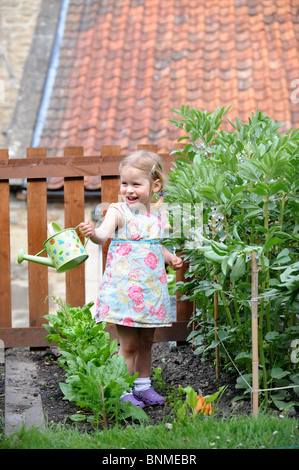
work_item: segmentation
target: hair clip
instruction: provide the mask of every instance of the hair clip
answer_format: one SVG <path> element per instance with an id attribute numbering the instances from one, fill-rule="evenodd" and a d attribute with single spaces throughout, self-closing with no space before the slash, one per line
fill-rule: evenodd
<path id="1" fill-rule="evenodd" d="M 151 175 L 154 175 L 156 170 L 156 164 L 155 162 L 151 170 Z"/>

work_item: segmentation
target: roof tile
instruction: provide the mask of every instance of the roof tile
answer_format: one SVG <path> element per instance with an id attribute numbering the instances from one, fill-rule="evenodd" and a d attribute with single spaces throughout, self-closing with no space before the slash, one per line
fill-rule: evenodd
<path id="1" fill-rule="evenodd" d="M 232 119 L 237 116 L 244 121 L 257 107 L 277 121 L 285 121 L 287 126 L 295 128 L 299 126 L 298 104 L 291 101 L 292 81 L 299 77 L 298 45 L 299 41 L 299 9 L 295 0 L 266 0 L 262 2 L 243 0 L 179 0 L 100 0 L 74 0 L 70 3 L 55 85 L 40 145 L 48 147 L 50 155 L 62 155 L 64 146 L 83 146 L 86 154 L 99 153 L 102 145 L 114 144 L 121 145 L 125 153 L 132 151 L 141 143 L 156 144 L 161 152 L 171 151 L 181 132 L 167 121 L 173 117 L 171 109 L 186 105 L 211 111 L 218 106 L 232 106 L 227 116 Z M 86 178 L 86 186 L 92 188 L 99 187 L 100 178 Z M 49 181 L 53 188 L 59 186 L 62 181 Z"/>

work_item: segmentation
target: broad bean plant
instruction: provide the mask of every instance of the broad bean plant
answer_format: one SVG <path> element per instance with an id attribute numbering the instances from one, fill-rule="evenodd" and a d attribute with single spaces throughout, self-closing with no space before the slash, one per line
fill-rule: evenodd
<path id="1" fill-rule="evenodd" d="M 191 320 L 195 328 L 189 338 L 196 345 L 195 353 L 211 360 L 215 359 L 215 347 L 220 344 L 221 367 L 235 371 L 233 361 L 245 379 L 239 375 L 236 384 L 242 398 L 251 392 L 246 382 L 251 383 L 251 256 L 254 249 L 258 263 L 258 304 L 260 389 L 280 388 L 261 394 L 265 406 L 275 405 L 280 409 L 296 404 L 299 388 L 294 388 L 299 382 L 298 361 L 293 360 L 291 345 L 299 338 L 298 323 L 299 291 L 299 219 L 299 130 L 290 130 L 283 135 L 278 132 L 283 123 L 277 123 L 257 109 L 245 122 L 228 120 L 231 131 L 220 130 L 223 119 L 229 109 L 217 108 L 213 113 L 183 106 L 178 110 L 174 110 L 178 118 L 170 121 L 181 129 L 182 135 L 178 140 L 182 148 L 173 152 L 177 156 L 168 177 L 166 200 L 170 208 L 189 206 L 188 216 L 182 209 L 182 225 L 189 228 L 177 236 L 175 229 L 168 242 L 180 250 L 189 266 L 185 281 L 176 285 L 183 298 L 195 302 L 196 308 Z M 216 292 L 219 305 L 218 340 L 215 340 L 214 307 L 214 296 Z M 201 224 L 198 223 L 198 208 L 200 204 Z"/>

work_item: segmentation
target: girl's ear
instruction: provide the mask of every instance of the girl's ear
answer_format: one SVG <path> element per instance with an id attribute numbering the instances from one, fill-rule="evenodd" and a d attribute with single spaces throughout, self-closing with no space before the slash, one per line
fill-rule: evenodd
<path id="1" fill-rule="evenodd" d="M 153 192 L 155 193 L 159 191 L 160 191 L 160 190 L 162 186 L 161 180 L 159 179 L 158 179 L 154 181 L 153 184 Z"/>

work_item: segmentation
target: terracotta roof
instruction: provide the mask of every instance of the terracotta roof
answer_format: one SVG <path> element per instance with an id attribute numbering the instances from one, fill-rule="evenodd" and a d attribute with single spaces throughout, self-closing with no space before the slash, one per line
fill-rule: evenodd
<path id="1" fill-rule="evenodd" d="M 61 155 L 65 146 L 83 146 L 87 155 L 99 154 L 102 145 L 121 145 L 125 152 L 135 150 L 138 144 L 157 144 L 160 152 L 172 150 L 179 131 L 167 121 L 175 116 L 170 110 L 185 105 L 211 111 L 218 106 L 233 106 L 227 117 L 246 120 L 257 107 L 275 120 L 285 122 L 286 129 L 299 127 L 299 80 L 299 0 L 293 0 L 145 0 L 72 0 L 70 4 L 55 85 L 40 145 L 49 148 L 49 155 Z M 62 182 L 54 181 L 52 187 L 58 186 Z"/>

